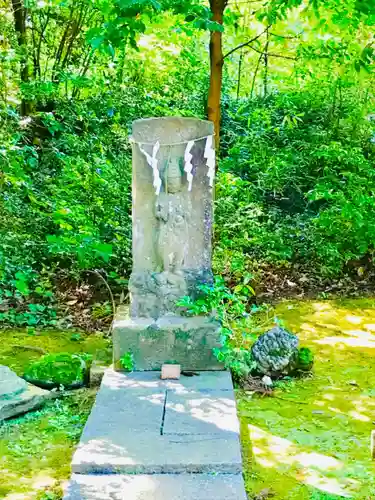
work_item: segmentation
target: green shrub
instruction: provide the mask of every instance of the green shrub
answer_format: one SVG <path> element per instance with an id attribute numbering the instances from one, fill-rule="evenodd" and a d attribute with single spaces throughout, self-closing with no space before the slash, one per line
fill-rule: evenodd
<path id="1" fill-rule="evenodd" d="M 216 205 L 216 261 L 231 261 L 241 259 L 241 270 L 252 270 L 251 261 L 260 261 L 276 265 L 297 263 L 324 276 L 340 276 L 350 261 L 372 255 L 375 245 L 375 210 L 373 201 L 375 190 L 375 172 L 373 167 L 375 158 L 374 123 L 366 119 L 366 102 L 349 89 L 342 91 L 341 104 L 335 106 L 327 97 L 327 90 L 323 88 L 276 94 L 267 100 L 246 100 L 232 106 L 230 122 L 225 125 L 223 142 L 225 146 L 218 182 L 218 193 Z"/>
<path id="2" fill-rule="evenodd" d="M 220 348 L 215 348 L 214 353 L 218 360 L 223 363 L 224 367 L 231 370 L 236 379 L 246 378 L 255 367 L 255 362 L 252 357 L 248 344 L 255 339 L 258 330 L 253 316 L 262 309 L 249 301 L 249 297 L 255 293 L 249 283 L 236 286 L 233 291 L 227 286 L 222 278 L 217 276 L 213 285 L 204 285 L 200 286 L 201 295 L 195 300 L 187 296 L 178 301 L 177 305 L 183 308 L 184 313 L 190 315 L 214 315 L 221 323 Z"/>
<path id="3" fill-rule="evenodd" d="M 41 387 L 48 388 L 63 386 L 66 387 L 81 386 L 88 381 L 89 367 L 91 360 L 91 355 L 83 354 L 57 353 L 59 354 L 49 354 L 44 356 L 39 360 L 29 365 L 26 369 L 23 377 L 30 382 Z"/>

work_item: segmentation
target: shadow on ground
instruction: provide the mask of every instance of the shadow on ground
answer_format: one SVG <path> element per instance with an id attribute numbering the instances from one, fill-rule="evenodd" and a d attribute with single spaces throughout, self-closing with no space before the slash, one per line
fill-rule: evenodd
<path id="1" fill-rule="evenodd" d="M 263 497 L 289 500 L 353 498 L 364 500 L 375 498 L 375 463 L 370 456 L 370 432 L 375 426 L 375 301 L 367 299 L 297 303 L 286 302 L 279 305 L 275 311 L 287 328 L 299 335 L 302 345 L 310 347 L 315 353 L 314 377 L 282 383 L 275 393 L 275 397 L 263 398 L 241 392 L 237 393 L 246 462 L 245 472 L 247 491 L 252 499 L 261 493 Z"/>

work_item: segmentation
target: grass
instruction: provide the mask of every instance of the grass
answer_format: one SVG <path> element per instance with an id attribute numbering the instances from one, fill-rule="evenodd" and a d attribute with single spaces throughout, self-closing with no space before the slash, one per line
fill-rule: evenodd
<path id="1" fill-rule="evenodd" d="M 69 478 L 72 455 L 92 406 L 97 391 L 93 389 L 82 389 L 62 398 L 49 402 L 41 409 L 0 424 L 0 498 L 6 500 L 57 500 L 62 498 L 62 482 Z M 73 334 L 69 332 L 46 331 L 29 334 L 23 330 L 8 330 L 0 332 L 0 364 L 6 364 L 21 376 L 28 362 L 38 359 L 42 354 L 32 348 L 43 348 L 47 353 L 64 352 L 86 352 L 92 354 L 96 360 L 106 364 L 110 362 L 111 351 L 108 340 L 99 335 Z"/>
<path id="2" fill-rule="evenodd" d="M 94 359 L 99 359 L 105 363 L 111 363 L 111 351 L 108 339 L 105 339 L 102 334 L 90 334 L 78 333 L 71 331 L 68 332 L 49 330 L 36 331 L 32 330 L 30 334 L 25 330 L 0 330 L 0 364 L 7 365 L 19 375 L 21 376 L 28 363 L 38 360 L 42 354 L 38 349 L 42 349 L 47 353 L 67 352 L 74 353 L 88 353 L 93 355 Z"/>
<path id="3" fill-rule="evenodd" d="M 370 456 L 370 431 L 375 428 L 375 301 L 358 299 L 333 302 L 285 302 L 276 307 L 276 314 L 288 329 L 299 335 L 302 345 L 310 347 L 315 353 L 314 377 L 279 383 L 274 397 L 261 397 L 238 391 L 238 401 L 245 461 L 245 482 L 250 498 L 272 498 L 276 500 L 324 500 L 349 497 L 362 500 L 375 498 L 375 463 Z"/>
<path id="4" fill-rule="evenodd" d="M 70 474 L 70 465 L 74 448 L 78 441 L 95 398 L 95 390 L 82 390 L 71 396 L 56 400 L 45 405 L 41 410 L 29 413 L 24 416 L 7 421 L 0 426 L 0 498 L 11 500 L 31 499 L 56 500 L 62 498 L 62 481 L 67 479 Z"/>

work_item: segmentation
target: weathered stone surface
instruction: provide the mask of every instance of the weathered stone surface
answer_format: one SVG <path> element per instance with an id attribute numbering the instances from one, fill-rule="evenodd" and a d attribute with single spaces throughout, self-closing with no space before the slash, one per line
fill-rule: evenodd
<path id="1" fill-rule="evenodd" d="M 264 375 L 273 376 L 278 376 L 284 374 L 288 374 L 296 368 L 298 360 L 298 337 L 279 327 L 275 327 L 259 337 L 252 347 L 252 355 L 257 364 L 257 371 Z"/>
<path id="2" fill-rule="evenodd" d="M 235 400 L 232 392 L 212 391 L 204 393 L 197 391 L 188 391 L 181 393 L 177 393 L 173 391 L 168 391 L 166 399 L 166 409 L 163 427 L 163 435 L 220 435 L 222 431 L 232 433 L 239 436 L 239 423 L 237 417 Z"/>
<path id="3" fill-rule="evenodd" d="M 211 122 L 192 118 L 169 117 L 137 120 L 133 124 L 132 135 L 133 139 L 133 270 L 130 285 L 132 296 L 132 317 L 156 317 L 175 309 L 174 301 L 187 293 L 194 293 L 197 284 L 212 281 L 211 264 L 211 250 L 213 191 L 210 187 L 205 156 L 206 137 L 213 134 L 213 126 Z M 184 171 L 184 157 L 187 143 L 192 140 L 196 141 L 192 149 L 193 180 L 190 192 L 187 175 Z M 153 171 L 147 160 L 145 153 L 152 156 L 153 146 L 159 142 L 159 148 L 155 156 L 157 173 L 160 184 L 160 193 L 157 193 Z"/>
<path id="4" fill-rule="evenodd" d="M 17 374 L 11 370 L 8 366 L 0 365 L 0 399 L 8 399 L 26 390 L 27 388 L 27 382 L 21 378 L 17 376 Z"/>
<path id="5" fill-rule="evenodd" d="M 155 320 L 148 318 L 128 318 L 125 311 L 120 310 L 113 324 L 113 344 L 114 366 L 120 370 L 119 359 L 130 350 L 134 355 L 135 370 L 160 370 L 162 365 L 169 361 L 180 363 L 182 370 L 222 370 L 222 365 L 217 360 L 213 353 L 213 349 L 219 346 L 219 323 L 207 317 L 194 317 L 190 318 L 172 315 L 159 318 Z"/>
<path id="6" fill-rule="evenodd" d="M 73 472 L 82 474 L 101 473 L 155 474 L 160 473 L 240 473 L 242 468 L 237 419 L 233 402 L 233 393 L 228 390 L 229 381 L 223 382 L 223 374 L 230 380 L 230 374 L 223 372 L 214 392 L 210 392 L 209 387 L 213 380 L 212 374 L 203 372 L 197 377 L 182 377 L 177 381 L 163 381 L 159 379 L 161 373 L 140 373 L 127 375 L 107 370 L 94 407 L 85 427 L 80 444 L 73 458 L 72 468 Z M 173 433 L 163 435 L 163 427 L 167 421 L 171 422 L 172 429 L 181 429 L 185 424 L 190 433 Z M 196 412 L 194 402 L 189 405 L 189 394 L 192 401 L 204 401 Z M 170 406 L 166 405 L 169 396 L 171 402 Z M 225 417 L 220 423 L 220 415 Z M 218 385 L 224 390 L 217 390 Z"/>
<path id="7" fill-rule="evenodd" d="M 189 269 L 181 269 L 177 272 L 172 272 L 168 271 L 158 272 L 148 270 L 144 271 L 133 271 L 129 283 L 129 289 L 131 293 L 131 312 L 132 316 L 137 317 L 157 318 L 171 312 L 178 314 L 183 310 L 176 304 L 181 297 L 188 295 L 195 299 L 199 294 L 199 286 L 204 285 L 211 285 L 213 282 L 213 275 L 210 269 L 201 269 L 197 270 Z"/>
<path id="8" fill-rule="evenodd" d="M 64 500 L 196 500 L 246 500 L 242 474 L 213 475 L 205 474 L 188 474 L 174 475 L 166 474 L 160 475 L 156 474 L 152 475 L 85 475 L 73 474 L 71 481 L 65 493 Z"/>
<path id="9" fill-rule="evenodd" d="M 213 284 L 211 263 L 213 208 L 214 144 L 212 140 L 214 130 L 212 122 L 191 118 L 170 117 L 137 120 L 133 124 L 132 138 L 133 158 L 133 268 L 129 282 L 131 319 L 126 319 L 122 311 L 118 313 L 113 330 L 115 368 L 120 369 L 119 358 L 128 351 L 133 352 L 137 370 L 160 369 L 164 361 L 174 361 L 182 365 L 182 369 L 205 370 L 223 368 L 213 356 L 212 349 L 218 346 L 218 324 L 211 322 L 209 318 L 182 318 L 178 300 L 185 296 L 195 299 L 202 293 L 201 286 Z M 186 155 L 190 158 L 188 169 L 186 162 Z"/>
<path id="10" fill-rule="evenodd" d="M 96 387 L 100 386 L 101 383 L 106 369 L 106 367 L 101 365 L 93 364 L 90 368 L 90 387 Z"/>
<path id="11" fill-rule="evenodd" d="M 49 392 L 29 384 L 18 376 L 7 367 L 3 366 L 0 366 L 0 421 L 7 419 L 40 407 L 45 401 L 52 396 Z"/>
<path id="12" fill-rule="evenodd" d="M 122 390 L 129 389 L 133 392 L 145 389 L 155 390 L 156 389 L 163 391 L 167 389 L 176 393 L 184 393 L 188 391 L 210 392 L 221 391 L 228 391 L 233 392 L 233 386 L 230 372 L 226 371 L 215 371 L 195 372 L 200 375 L 189 377 L 182 375 L 179 380 L 161 380 L 159 371 L 138 372 L 126 373 L 126 374 L 115 371 L 111 368 L 107 368 L 105 372 L 102 385 L 106 387 L 116 387 Z"/>

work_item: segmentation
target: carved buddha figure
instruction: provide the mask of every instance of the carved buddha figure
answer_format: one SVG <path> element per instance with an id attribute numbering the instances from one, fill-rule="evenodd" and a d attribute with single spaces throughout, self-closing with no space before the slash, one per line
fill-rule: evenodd
<path id="1" fill-rule="evenodd" d="M 161 270 L 165 272 L 176 273 L 183 267 L 185 246 L 188 238 L 187 223 L 187 217 L 182 190 L 182 173 L 180 167 L 178 158 L 174 158 L 169 160 L 164 173 L 163 185 L 164 189 L 159 197 L 156 209 L 156 218 L 159 220 L 157 238 L 157 248 Z"/>

